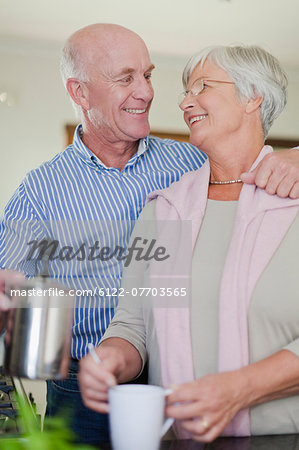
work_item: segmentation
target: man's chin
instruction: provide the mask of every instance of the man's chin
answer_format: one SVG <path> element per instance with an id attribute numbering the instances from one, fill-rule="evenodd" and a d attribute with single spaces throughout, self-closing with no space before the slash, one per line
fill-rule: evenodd
<path id="1" fill-rule="evenodd" d="M 135 130 L 132 134 L 131 136 L 135 138 L 135 140 L 139 140 L 144 138 L 148 136 L 150 132 L 150 128 L 149 125 L 147 126 L 138 128 L 138 130 Z"/>

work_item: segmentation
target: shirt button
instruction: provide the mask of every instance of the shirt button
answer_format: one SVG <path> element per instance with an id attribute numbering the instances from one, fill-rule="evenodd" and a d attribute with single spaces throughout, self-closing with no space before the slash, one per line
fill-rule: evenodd
<path id="1" fill-rule="evenodd" d="M 128 175 L 126 174 L 128 173 L 124 172 L 121 174 L 125 177 Z"/>
<path id="2" fill-rule="evenodd" d="M 138 205 L 137 210 L 138 213 L 141 212 L 141 207 L 139 206 Z"/>

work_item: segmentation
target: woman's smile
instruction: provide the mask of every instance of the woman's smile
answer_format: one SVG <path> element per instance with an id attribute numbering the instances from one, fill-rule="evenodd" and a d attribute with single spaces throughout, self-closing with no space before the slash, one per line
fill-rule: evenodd
<path id="1" fill-rule="evenodd" d="M 208 114 L 201 114 L 199 115 L 193 115 L 188 118 L 188 120 L 191 127 L 194 123 L 201 121 L 202 121 L 208 117 Z"/>

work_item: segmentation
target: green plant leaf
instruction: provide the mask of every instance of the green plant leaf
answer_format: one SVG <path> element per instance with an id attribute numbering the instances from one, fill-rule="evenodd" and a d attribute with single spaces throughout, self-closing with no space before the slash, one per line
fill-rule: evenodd
<path id="1" fill-rule="evenodd" d="M 46 417 L 44 423 L 44 431 L 40 431 L 40 424 L 30 406 L 21 396 L 16 395 L 16 399 L 19 407 L 18 425 L 22 433 L 22 438 L 0 439 L 0 446 L 1 450 L 75 450 L 90 450 L 94 448 L 84 444 L 74 444 L 74 434 L 68 427 L 66 418 L 60 417 Z"/>

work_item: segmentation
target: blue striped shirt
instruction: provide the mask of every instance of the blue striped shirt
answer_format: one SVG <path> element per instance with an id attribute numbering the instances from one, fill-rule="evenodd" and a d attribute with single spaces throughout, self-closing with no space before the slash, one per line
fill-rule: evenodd
<path id="1" fill-rule="evenodd" d="M 40 268 L 40 262 L 27 257 L 33 241 L 38 243 L 43 239 L 52 239 L 59 243 L 56 254 L 63 248 L 57 258 L 51 258 L 49 270 L 50 276 L 66 286 L 77 290 L 76 307 L 74 311 L 73 334 L 71 353 L 73 358 L 80 359 L 86 352 L 88 342 L 98 343 L 113 317 L 117 301 L 116 293 L 120 285 L 124 261 L 116 256 L 109 259 L 95 257 L 103 247 L 108 246 L 111 250 L 120 247 L 127 248 L 132 230 L 150 192 L 168 187 L 172 183 L 179 180 L 184 173 L 200 168 L 207 156 L 189 144 L 150 136 L 140 140 L 138 150 L 127 163 L 123 170 L 105 166 L 83 143 L 80 137 L 83 129 L 79 125 L 74 135 L 73 143 L 62 152 L 27 175 L 8 203 L 0 222 L 0 267 L 16 269 L 25 273 L 29 276 L 35 276 Z M 97 295 L 100 288 L 105 288 L 104 295 Z M 70 258 L 76 251 L 77 258 Z"/>

